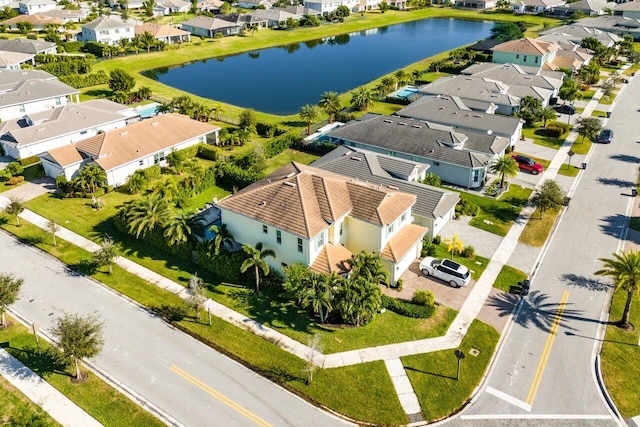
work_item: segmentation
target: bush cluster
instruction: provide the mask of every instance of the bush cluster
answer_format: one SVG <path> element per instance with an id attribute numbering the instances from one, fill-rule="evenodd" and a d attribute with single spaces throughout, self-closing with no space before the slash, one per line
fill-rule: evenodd
<path id="1" fill-rule="evenodd" d="M 382 297 L 382 305 L 384 308 L 406 317 L 415 318 L 429 318 L 434 314 L 435 310 L 434 306 L 419 305 L 414 303 L 394 298 L 388 296 L 383 294 Z"/>
<path id="2" fill-rule="evenodd" d="M 103 71 L 101 70 L 96 73 L 88 74 L 84 75 L 80 74 L 74 74 L 62 76 L 59 77 L 59 80 L 68 85 L 78 89 L 98 85 L 107 84 L 109 81 L 109 76 Z"/>
<path id="3" fill-rule="evenodd" d="M 24 177 L 22 176 L 13 176 L 7 181 L 6 182 L 7 185 L 16 185 L 23 182 L 24 181 Z"/>
<path id="4" fill-rule="evenodd" d="M 233 163 L 220 163 L 217 169 L 215 177 L 217 184 L 228 190 L 233 190 L 234 188 L 241 189 L 262 178 L 262 173 L 252 169 L 245 169 Z"/>
<path id="5" fill-rule="evenodd" d="M 461 253 L 461 256 L 465 258 L 471 258 L 475 257 L 475 250 L 473 246 L 469 245 L 465 247 L 464 247 Z"/>
<path id="6" fill-rule="evenodd" d="M 264 147 L 264 154 L 266 158 L 271 158 L 281 153 L 297 143 L 299 139 L 295 132 L 289 132 L 278 138 L 270 140 Z"/>
<path id="7" fill-rule="evenodd" d="M 199 157 L 203 159 L 215 161 L 217 160 L 217 150 L 213 147 L 209 145 L 204 144 L 200 144 L 197 148 L 197 157 Z"/>
<path id="8" fill-rule="evenodd" d="M 459 202 L 455 208 L 455 213 L 467 216 L 473 216 L 471 217 L 477 216 L 480 212 L 480 207 L 473 203 L 468 200 L 461 198 Z"/>
<path id="9" fill-rule="evenodd" d="M 430 291 L 426 290 L 416 290 L 412 298 L 412 302 L 417 305 L 431 307 L 435 306 L 435 298 L 434 294 Z"/>
<path id="10" fill-rule="evenodd" d="M 39 54 L 35 56 L 36 63 L 40 64 L 37 68 L 59 77 L 62 76 L 77 74 L 87 74 L 91 72 L 92 64 L 95 58 L 91 55 L 81 56 L 71 56 L 47 54 Z"/>
<path id="11" fill-rule="evenodd" d="M 256 132 L 261 136 L 269 138 L 282 135 L 285 132 L 279 128 L 277 124 L 267 124 L 258 122 L 256 125 Z"/>
<path id="12" fill-rule="evenodd" d="M 27 167 L 34 164 L 40 163 L 40 158 L 36 156 L 31 156 L 19 160 L 19 162 L 22 166 Z"/>
<path id="13" fill-rule="evenodd" d="M 427 240 L 423 240 L 422 244 L 421 255 L 422 258 L 430 256 L 435 256 L 436 254 L 436 246 L 437 245 L 432 242 Z"/>

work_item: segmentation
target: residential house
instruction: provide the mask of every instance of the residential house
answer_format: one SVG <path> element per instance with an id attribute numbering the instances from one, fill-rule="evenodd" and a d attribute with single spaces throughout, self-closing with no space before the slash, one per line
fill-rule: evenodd
<path id="1" fill-rule="evenodd" d="M 424 226 L 428 228 L 427 238 L 431 239 L 438 234 L 447 221 L 455 217 L 455 207 L 460 198 L 457 192 L 441 189 L 420 183 L 428 169 L 426 165 L 351 147 L 340 146 L 311 164 L 311 166 L 346 176 L 364 182 L 368 182 L 388 188 L 395 188 L 402 192 L 416 195 L 416 202 L 412 208 L 413 223 Z"/>
<path id="2" fill-rule="evenodd" d="M 51 74 L 37 70 L 0 70 L 0 122 L 2 122 L 29 114 L 62 106 L 74 99 L 79 103 L 79 91 L 61 82 Z"/>
<path id="3" fill-rule="evenodd" d="M 496 0 L 455 0 L 454 7 L 458 8 L 473 9 L 480 10 L 491 9 L 496 7 Z"/>
<path id="4" fill-rule="evenodd" d="M 35 14 L 33 15 L 19 15 L 0 22 L 0 25 L 4 25 L 9 30 L 19 30 L 18 25 L 19 23 L 24 22 L 31 24 L 33 31 L 44 31 L 47 26 L 52 25 L 62 26 L 64 22 L 60 19 L 43 14 Z"/>
<path id="5" fill-rule="evenodd" d="M 121 39 L 133 39 L 135 34 L 134 27 L 138 22 L 131 19 L 125 21 L 117 15 L 101 16 L 88 24 L 81 25 L 82 31 L 78 38 L 79 41 L 83 41 L 85 44 L 90 41 L 112 45 L 118 44 Z"/>
<path id="6" fill-rule="evenodd" d="M 294 15 L 296 20 L 301 19 L 306 16 L 314 16 L 319 17 L 323 13 L 318 10 L 310 8 L 305 6 L 299 5 L 290 5 L 283 8 L 283 10 Z"/>
<path id="7" fill-rule="evenodd" d="M 477 63 L 461 71 L 461 74 L 476 77 L 481 77 L 498 81 L 509 86 L 513 93 L 519 97 L 517 87 L 533 87 L 545 89 L 551 91 L 551 96 L 556 96 L 558 91 L 562 85 L 564 78 L 564 73 L 560 72 L 555 72 L 553 76 L 541 74 L 540 68 L 527 67 L 509 63 L 502 64 L 494 63 Z"/>
<path id="8" fill-rule="evenodd" d="M 144 0 L 128 0 L 126 4 L 126 9 L 142 9 L 144 6 Z M 118 0 L 108 0 L 108 2 L 109 6 L 113 9 L 117 9 L 121 8 L 121 6 Z"/>
<path id="9" fill-rule="evenodd" d="M 566 2 L 563 0 L 517 0 L 511 3 L 514 13 L 521 14 L 538 14 L 542 13 L 551 12 L 557 7 L 564 5 Z"/>
<path id="10" fill-rule="evenodd" d="M 575 13 L 581 13 L 587 16 L 594 16 L 605 15 L 608 9 L 613 9 L 614 3 L 609 3 L 605 0 L 580 0 L 575 2 L 566 4 L 555 8 L 553 12 L 569 16 Z"/>
<path id="11" fill-rule="evenodd" d="M 105 171 L 108 185 L 117 186 L 123 185 L 136 170 L 146 168 L 155 164 L 166 165 L 166 157 L 171 151 L 183 149 L 201 143 L 206 143 L 209 136 L 217 140 L 217 134 L 220 128 L 207 123 L 200 122 L 179 114 L 165 114 L 131 124 L 125 127 L 107 132 L 50 150 L 40 155 L 46 174 L 54 178 L 62 174 L 68 179 L 73 179 L 81 168 L 90 164 L 96 164 Z"/>
<path id="12" fill-rule="evenodd" d="M 296 20 L 296 15 L 285 11 L 284 9 L 272 8 L 273 9 L 264 10 L 258 9 L 251 13 L 254 17 L 258 19 L 263 21 L 267 21 L 267 26 L 270 28 L 282 28 L 287 27 L 287 22 L 291 19 Z"/>
<path id="13" fill-rule="evenodd" d="M 491 114 L 486 111 L 475 111 L 466 106 L 463 100 L 456 96 L 436 95 L 423 96 L 395 113 L 398 116 L 448 126 L 460 131 L 469 131 L 501 136 L 508 139 L 512 148 L 520 140 L 522 133 L 523 120 L 514 117 L 497 114 Z"/>
<path id="14" fill-rule="evenodd" d="M 22 64 L 35 65 L 35 55 L 26 53 L 6 51 L 0 50 L 0 69 L 20 70 Z"/>
<path id="15" fill-rule="evenodd" d="M 227 21 L 223 19 L 204 16 L 197 16 L 197 17 L 187 20 L 181 23 L 181 28 L 184 30 L 189 32 L 193 35 L 212 38 L 217 34 L 224 36 L 238 35 L 243 25 L 236 23 Z"/>
<path id="16" fill-rule="evenodd" d="M 589 37 L 595 38 L 599 41 L 606 47 L 614 47 L 617 42 L 623 40 L 615 34 L 608 32 L 599 30 L 599 29 L 576 25 L 562 25 L 564 26 L 555 27 L 549 30 L 541 32 L 539 38 L 537 39 L 558 44 L 566 44 L 570 42 L 580 45 L 583 39 Z"/>
<path id="17" fill-rule="evenodd" d="M 69 104 L 53 109 L 29 114 L 0 123 L 0 143 L 7 155 L 17 159 L 21 159 L 41 154 L 45 152 L 95 135 L 99 132 L 105 132 L 125 126 L 140 117 L 135 109 L 106 100 L 93 100 L 77 104 Z"/>
<path id="18" fill-rule="evenodd" d="M 335 11 L 341 6 L 345 6 L 351 11 L 357 11 L 360 6 L 360 0 L 304 0 L 304 6 L 313 9 L 320 11 L 323 15 L 331 13 Z"/>
<path id="19" fill-rule="evenodd" d="M 23 15 L 30 15 L 39 14 L 51 10 L 56 9 L 57 3 L 53 0 L 18 0 L 19 9 L 19 13 Z"/>
<path id="20" fill-rule="evenodd" d="M 161 11 L 161 16 L 166 16 L 171 14 L 180 13 L 187 13 L 191 8 L 191 3 L 183 0 L 166 0 L 162 1 L 157 1 L 153 11 Z"/>
<path id="21" fill-rule="evenodd" d="M 630 2 L 617 4 L 613 9 L 613 16 L 622 16 L 627 18 L 640 19 L 640 1 L 632 1 Z"/>
<path id="22" fill-rule="evenodd" d="M 356 180 L 317 168 L 292 162 L 265 178 L 218 202 L 221 213 L 221 219 L 237 242 L 254 246 L 258 242 L 275 252 L 275 257 L 264 259 L 274 271 L 281 271 L 284 266 L 299 263 L 309 266 L 311 270 L 319 273 L 344 272 L 348 269 L 346 262 L 352 255 L 364 250 L 379 255 L 393 282 L 397 280 L 420 254 L 422 239 L 428 229 L 411 223 L 412 208 L 416 201 L 416 196 L 383 186 Z"/>
<path id="23" fill-rule="evenodd" d="M 182 43 L 190 41 L 190 33 L 186 31 L 166 25 L 162 25 L 150 22 L 135 25 L 134 30 L 135 34 L 143 34 L 146 32 L 152 34 L 155 39 L 168 44 Z"/>
<path id="24" fill-rule="evenodd" d="M 224 3 L 224 0 L 203 0 L 197 4 L 196 8 L 199 13 L 205 12 L 205 11 L 213 13 L 219 13 L 221 8 Z"/>
<path id="25" fill-rule="evenodd" d="M 490 134 L 458 130 L 449 126 L 393 116 L 367 114 L 362 117 L 330 131 L 323 136 L 328 142 L 371 151 L 389 156 L 429 165 L 429 171 L 438 175 L 443 181 L 466 188 L 481 188 L 492 163 L 504 154 L 510 143 L 508 138 Z"/>
<path id="26" fill-rule="evenodd" d="M 252 13 L 230 13 L 232 14 L 218 16 L 218 18 L 230 22 L 240 25 L 242 29 L 247 29 L 252 27 L 257 28 L 268 28 L 269 22 L 267 19 L 263 19 Z"/>
<path id="27" fill-rule="evenodd" d="M 57 9 L 53 9 L 42 14 L 52 18 L 61 20 L 64 23 L 72 22 L 73 23 L 78 23 L 88 18 L 89 14 L 87 10 L 81 9 L 77 10 Z"/>
<path id="28" fill-rule="evenodd" d="M 613 16 L 605 15 L 592 18 L 583 18 L 574 23 L 577 25 L 597 29 L 615 34 L 621 37 L 625 35 L 631 35 L 636 40 L 640 39 L 640 19 L 630 18 L 623 16 Z"/>
<path id="29" fill-rule="evenodd" d="M 39 40 L 33 40 L 20 38 L 9 40 L 0 40 L 0 50 L 5 51 L 36 55 L 37 54 L 57 54 L 57 47 L 56 43 Z"/>
<path id="30" fill-rule="evenodd" d="M 522 38 L 502 43 L 492 48 L 493 56 L 492 62 L 501 64 L 510 63 L 520 65 L 540 67 L 545 63 L 552 62 L 559 47 L 552 43 L 543 42 L 530 38 Z"/>
<path id="31" fill-rule="evenodd" d="M 273 6 L 269 0 L 240 0 L 234 4 L 238 7 L 239 7 L 247 9 L 257 9 L 261 7 L 265 9 L 269 9 Z"/>

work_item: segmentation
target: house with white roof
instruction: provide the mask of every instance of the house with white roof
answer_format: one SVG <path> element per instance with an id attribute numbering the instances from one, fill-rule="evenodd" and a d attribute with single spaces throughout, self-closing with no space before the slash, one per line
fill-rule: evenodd
<path id="1" fill-rule="evenodd" d="M 15 38 L 17 39 L 5 40 L 0 40 L 0 50 L 5 51 L 16 52 L 35 55 L 38 54 L 57 54 L 57 47 L 56 43 L 39 40 L 33 40 L 22 38 Z"/>
<path id="2" fill-rule="evenodd" d="M 346 6 L 351 11 L 358 11 L 360 7 L 360 0 L 305 0 L 303 5 L 309 8 L 317 10 L 324 14 L 329 14 L 335 11 L 341 6 Z"/>
<path id="3" fill-rule="evenodd" d="M 193 35 L 211 38 L 215 37 L 216 34 L 220 34 L 224 36 L 238 35 L 243 25 L 234 22 L 230 22 L 223 19 L 204 16 L 196 16 L 196 17 L 185 21 L 181 23 L 181 29 L 187 31 Z"/>
<path id="4" fill-rule="evenodd" d="M 206 143 L 208 137 L 217 140 L 219 127 L 198 121 L 179 114 L 165 114 L 131 124 L 125 127 L 98 134 L 88 138 L 50 150 L 40 155 L 46 174 L 54 178 L 62 174 L 69 180 L 74 178 L 82 167 L 93 163 L 105 171 L 108 185 L 117 186 L 125 184 L 129 176 L 139 169 L 143 169 L 157 164 L 162 166 L 166 165 L 166 157 L 171 151 L 184 149 L 200 143 Z"/>
<path id="5" fill-rule="evenodd" d="M 604 15 L 591 18 L 584 18 L 579 20 L 574 24 L 590 28 L 593 28 L 612 33 L 622 37 L 625 35 L 630 35 L 636 39 L 640 39 L 640 19 L 630 18 L 623 16 L 616 16 Z"/>
<path id="6" fill-rule="evenodd" d="M 126 126 L 130 122 L 139 119 L 139 115 L 135 109 L 118 104 L 108 100 L 92 100 L 83 103 L 75 104 L 69 104 L 50 110 L 27 114 L 20 118 L 13 119 L 0 123 L 0 143 L 6 155 L 19 159 L 30 157 L 41 154 L 49 150 L 81 140 L 95 135 L 99 132 L 105 132 Z"/>
<path id="7" fill-rule="evenodd" d="M 606 47 L 613 47 L 618 42 L 623 39 L 615 34 L 597 29 L 573 24 L 574 25 L 564 25 L 547 30 L 540 33 L 539 40 L 560 44 L 571 42 L 579 45 L 585 37 L 590 37 L 595 38 L 599 41 Z"/>
<path id="8" fill-rule="evenodd" d="M 79 102 L 79 91 L 59 81 L 54 75 L 38 70 L 6 70 L 0 70 L 0 121 L 2 122 L 29 114 L 52 109 L 65 105 L 70 102 Z"/>
<path id="9" fill-rule="evenodd" d="M 473 9 L 480 10 L 491 9 L 496 7 L 496 0 L 454 0 L 454 7 L 458 8 Z"/>
<path id="10" fill-rule="evenodd" d="M 613 16 L 622 16 L 628 18 L 636 19 L 640 19 L 640 1 L 633 1 L 629 2 L 616 4 L 613 10 Z"/>
<path id="11" fill-rule="evenodd" d="M 139 22 L 129 19 L 125 21 L 117 15 L 101 16 L 90 23 L 81 26 L 82 31 L 78 36 L 78 40 L 86 43 L 91 41 L 105 44 L 114 45 L 118 43 L 120 39 L 131 39 L 135 36 L 134 26 Z"/>
<path id="12" fill-rule="evenodd" d="M 580 0 L 575 2 L 566 4 L 555 8 L 555 12 L 567 15 L 571 15 L 578 12 L 588 16 L 597 16 L 606 14 L 607 9 L 613 9 L 615 3 L 609 3 L 605 0 Z"/>
<path id="13" fill-rule="evenodd" d="M 51 10 L 56 9 L 57 3 L 53 0 L 19 0 L 18 4 L 19 6 L 19 13 L 24 15 L 28 15 L 39 14 Z"/>
<path id="14" fill-rule="evenodd" d="M 538 14 L 546 12 L 552 12 L 556 8 L 567 3 L 563 0 L 517 0 L 510 3 L 515 14 Z"/>
<path id="15" fill-rule="evenodd" d="M 333 272 L 345 274 L 348 270 L 347 260 L 355 254 L 364 251 L 379 255 L 385 268 L 390 274 L 391 283 L 397 281 L 419 255 L 427 228 L 412 223 L 412 208 L 416 202 L 416 196 L 392 188 L 357 180 L 321 169 L 292 162 L 263 179 L 218 202 L 221 213 L 221 219 L 237 242 L 254 246 L 259 242 L 275 252 L 275 256 L 264 259 L 274 271 L 281 271 L 285 266 L 297 263 L 305 264 L 314 272 L 326 274 Z"/>

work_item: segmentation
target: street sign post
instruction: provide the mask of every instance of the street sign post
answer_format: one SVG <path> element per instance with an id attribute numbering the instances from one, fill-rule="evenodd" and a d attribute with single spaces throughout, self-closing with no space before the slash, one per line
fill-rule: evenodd
<path id="1" fill-rule="evenodd" d="M 465 358 L 465 354 L 459 349 L 455 349 L 455 354 L 457 358 L 457 371 L 456 380 L 459 380 L 460 374 L 460 372 L 461 360 Z"/>

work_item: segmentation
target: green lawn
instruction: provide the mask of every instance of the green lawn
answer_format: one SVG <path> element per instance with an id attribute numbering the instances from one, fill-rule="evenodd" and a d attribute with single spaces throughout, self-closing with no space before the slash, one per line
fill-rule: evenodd
<path id="1" fill-rule="evenodd" d="M 466 266 L 471 272 L 472 279 L 478 280 L 486 268 L 490 260 L 490 259 L 477 255 L 472 258 L 466 258 L 456 254 L 455 261 L 462 265 Z M 443 243 L 436 246 L 436 252 L 435 257 L 444 259 L 445 258 L 451 258 L 451 254 Z M 459 236 L 464 245 L 464 236 Z M 453 236 L 442 236 L 444 240 Z"/>
<path id="2" fill-rule="evenodd" d="M 34 402 L 33 402 L 7 381 L 4 377 L 0 376 L 0 419 L 2 419 L 4 424 L 11 426 L 21 426 L 37 425 L 43 427 L 50 427 L 60 425 L 54 420 Z M 0 340 L 3 340 L 3 332 L 0 332 Z"/>
<path id="3" fill-rule="evenodd" d="M 4 177 L 0 178 L 0 193 L 10 190 L 24 184 L 24 183 L 28 181 L 32 181 L 41 177 L 37 175 L 38 164 L 34 164 L 24 168 L 24 171 L 22 175 L 24 177 L 24 181 L 22 183 L 15 185 L 8 185 L 7 182 L 9 178 Z"/>
<path id="4" fill-rule="evenodd" d="M 640 375 L 640 364 L 637 363 L 640 358 L 640 346 L 638 346 L 640 326 L 640 308 L 637 303 L 637 297 L 633 298 L 630 316 L 630 322 L 635 325 L 635 329 L 631 331 L 625 331 L 610 323 L 607 327 L 601 357 L 601 366 L 605 384 L 618 409 L 624 418 L 640 415 Z M 620 291 L 614 294 L 611 306 L 609 322 L 618 322 L 621 318 L 627 296 L 626 292 Z"/>
<path id="5" fill-rule="evenodd" d="M 487 368 L 493 354 L 499 338 L 499 334 L 494 328 L 475 319 L 459 348 L 467 356 L 461 361 L 460 378 L 456 380 L 457 370 L 457 359 L 453 350 L 447 350 L 412 356 L 402 357 L 403 364 L 422 408 L 423 417 L 428 421 L 435 421 L 451 415 L 457 411 L 466 403 L 474 389 L 480 382 Z M 478 349 L 479 353 L 476 357 L 470 353 L 472 349 Z"/>
<path id="6" fill-rule="evenodd" d="M 549 235 L 552 229 L 559 211 L 546 211 L 541 219 L 538 209 L 536 209 L 527 223 L 519 239 L 519 242 L 538 247 L 543 246 Z"/>
<path id="7" fill-rule="evenodd" d="M 583 138 L 582 136 L 578 136 L 575 142 L 572 144 L 571 149 L 574 153 L 582 155 L 586 155 L 589 151 L 592 145 L 592 141 L 588 138 Z"/>
<path id="8" fill-rule="evenodd" d="M 594 90 L 584 90 L 586 91 L 582 91 L 578 92 L 578 99 L 587 101 L 592 99 L 592 98 L 596 91 Z"/>
<path id="9" fill-rule="evenodd" d="M 521 209 L 528 199 L 532 190 L 511 183 L 508 190 L 498 200 L 460 191 L 460 197 L 465 199 L 479 206 L 481 210 L 480 214 L 470 220 L 470 225 L 501 236 L 505 236 L 510 228 L 517 218 Z"/>
<path id="10" fill-rule="evenodd" d="M 269 160 L 269 166 L 264 170 L 265 176 L 288 164 L 292 161 L 308 165 L 319 158 L 320 156 L 314 154 L 298 151 L 299 150 L 288 149 L 274 157 Z"/>
<path id="11" fill-rule="evenodd" d="M 506 292 L 513 292 L 514 288 L 518 288 L 517 284 L 527 278 L 529 276 L 524 272 L 508 265 L 504 265 L 496 279 L 492 287 L 502 290 Z"/>
<path id="12" fill-rule="evenodd" d="M 617 95 L 616 93 L 613 93 L 607 97 L 602 97 L 599 102 L 599 105 L 611 105 L 615 99 Z"/>
<path id="13" fill-rule="evenodd" d="M 557 149 L 561 147 L 568 134 L 568 132 L 564 134 L 559 137 L 552 137 L 547 135 L 545 128 L 534 126 L 532 127 L 528 126 L 524 126 L 522 132 L 523 136 L 527 138 L 533 139 L 536 144 L 551 148 Z"/>
<path id="14" fill-rule="evenodd" d="M 55 352 L 47 342 L 41 339 L 39 344 L 43 354 L 38 357 L 33 334 L 26 328 L 15 321 L 13 326 L 9 329 L 0 331 L 0 338 L 6 351 L 10 353 L 41 376 L 48 382 L 92 416 L 105 425 L 114 426 L 130 426 L 134 425 L 155 426 L 165 425 L 127 397 L 121 394 L 96 376 L 89 372 L 89 379 L 84 383 L 76 385 L 71 382 L 73 368 L 63 369 L 55 360 L 55 356 L 50 351 Z"/>
<path id="15" fill-rule="evenodd" d="M 603 118 L 606 117 L 606 112 L 598 110 L 594 110 L 592 113 L 592 117 L 599 117 Z"/>

